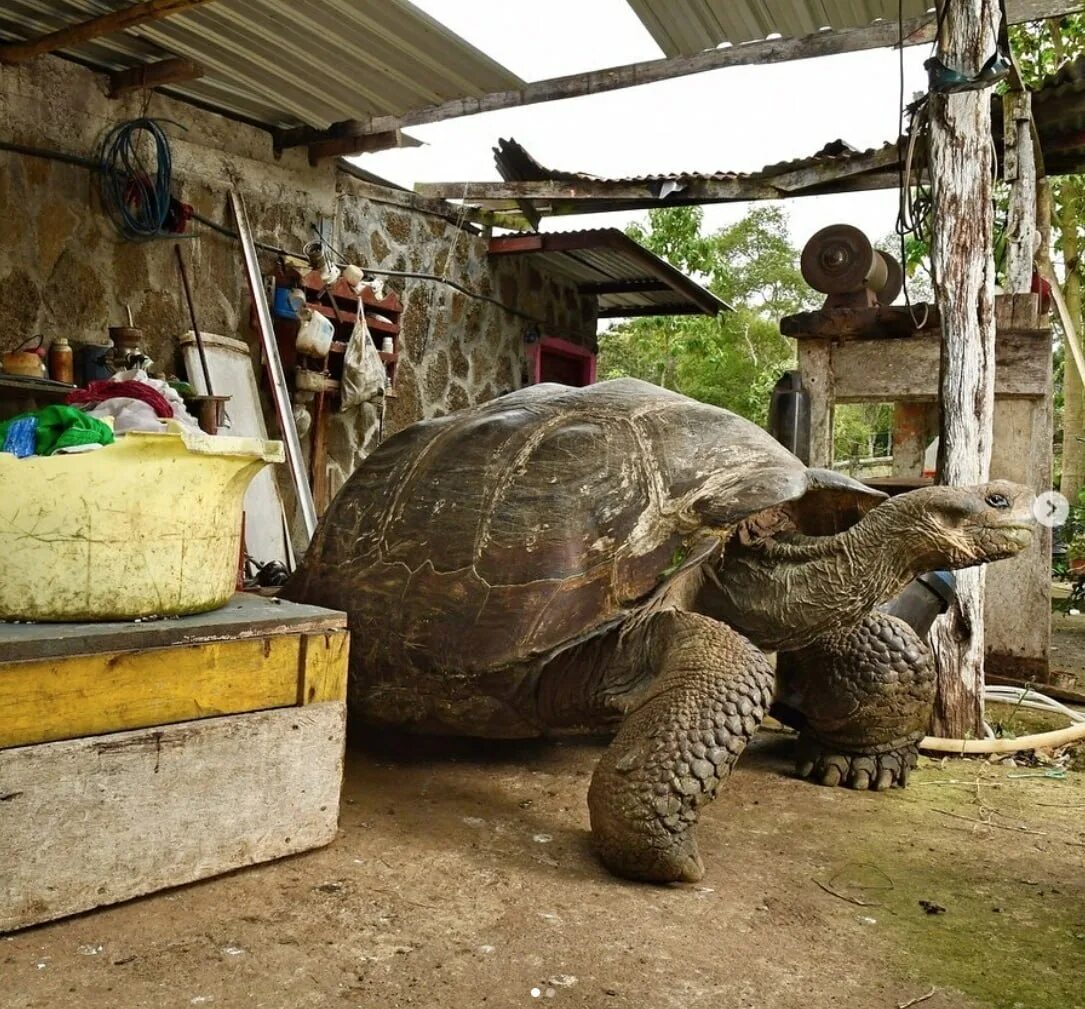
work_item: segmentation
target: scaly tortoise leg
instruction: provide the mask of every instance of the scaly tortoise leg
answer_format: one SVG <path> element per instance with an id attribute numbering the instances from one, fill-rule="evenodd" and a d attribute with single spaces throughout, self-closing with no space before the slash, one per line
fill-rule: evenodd
<path id="1" fill-rule="evenodd" d="M 774 674 L 764 656 L 754 645 L 724 625 L 700 614 L 674 610 L 655 613 L 629 632 L 624 643 L 627 656 L 632 639 L 643 662 L 658 675 L 634 703 L 594 773 L 588 795 L 592 834 L 604 864 L 617 875 L 653 882 L 697 881 L 705 872 L 692 831 L 702 807 L 711 801 L 767 712 L 772 693 Z"/>
<path id="2" fill-rule="evenodd" d="M 932 655 L 924 642 L 908 624 L 893 616 L 874 610 L 851 630 L 825 635 L 807 647 L 777 656 L 778 700 L 784 708 L 799 711 L 802 720 L 796 773 L 825 785 L 878 790 L 905 785 L 918 757 L 918 743 L 930 724 L 934 698 L 935 678 Z"/>

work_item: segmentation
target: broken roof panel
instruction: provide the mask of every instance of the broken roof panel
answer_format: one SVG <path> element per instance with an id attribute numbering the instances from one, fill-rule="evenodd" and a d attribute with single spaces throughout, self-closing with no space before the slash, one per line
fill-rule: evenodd
<path id="1" fill-rule="evenodd" d="M 412 107 L 523 86 L 522 80 L 405 0 L 218 0 L 137 27 L 86 42 L 60 53 L 100 71 L 120 70 L 174 56 L 193 60 L 206 70 L 201 78 L 160 88 L 173 96 L 197 102 L 213 110 L 275 129 L 303 125 L 325 130 L 334 122 L 373 115 L 400 114 Z M 23 41 L 128 5 L 131 0 L 6 0 L 0 7 L 0 39 Z"/>
<path id="2" fill-rule="evenodd" d="M 597 297 L 599 318 L 687 314 L 705 314 L 713 316 L 731 307 L 708 290 L 616 228 L 564 232 L 512 234 L 490 239 L 489 254 L 493 256 L 526 255 L 538 256 L 549 272 L 562 276 L 574 283 L 581 294 Z"/>

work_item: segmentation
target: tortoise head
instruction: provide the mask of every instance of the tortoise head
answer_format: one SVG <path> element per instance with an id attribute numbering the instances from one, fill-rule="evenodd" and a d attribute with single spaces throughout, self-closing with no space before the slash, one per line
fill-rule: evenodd
<path id="1" fill-rule="evenodd" d="M 1029 546 L 1037 523 L 1032 511 L 1034 496 L 1030 489 L 1006 480 L 970 486 L 931 486 L 900 495 L 875 508 L 864 521 L 900 540 L 893 554 L 912 554 L 911 568 L 923 571 L 938 568 L 958 569 L 987 563 L 1014 556 Z"/>
<path id="2" fill-rule="evenodd" d="M 825 536 L 786 531 L 747 543 L 732 540 L 726 548 L 718 575 L 703 596 L 706 611 L 723 619 L 763 648 L 784 650 L 802 646 L 826 631 L 846 627 L 892 596 L 918 575 L 933 570 L 963 568 L 1011 557 L 1030 545 L 1036 524 L 1031 508 L 1034 496 L 1028 488 L 1004 481 L 972 486 L 934 486 L 905 493 L 879 503 L 847 530 Z"/>

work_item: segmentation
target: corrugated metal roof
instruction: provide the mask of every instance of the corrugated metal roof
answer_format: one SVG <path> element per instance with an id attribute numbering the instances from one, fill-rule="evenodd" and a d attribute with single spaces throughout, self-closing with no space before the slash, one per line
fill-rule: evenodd
<path id="1" fill-rule="evenodd" d="M 894 140 L 875 148 L 859 151 L 838 138 L 810 156 L 768 165 L 755 172 L 684 172 L 617 178 L 602 178 L 585 173 L 550 169 L 543 165 L 514 140 L 500 139 L 494 150 L 495 162 L 502 178 L 509 182 L 593 183 L 598 186 L 625 187 L 624 193 L 599 192 L 596 197 L 563 203 L 564 211 L 592 212 L 691 203 L 698 204 L 784 197 L 897 184 L 900 154 L 906 142 Z M 1032 94 L 1033 114 L 1044 157 L 1045 170 L 1050 176 L 1085 173 L 1085 56 L 1065 64 L 1058 72 L 1045 78 Z M 749 190 L 728 197 L 710 198 L 696 183 L 729 182 L 750 183 Z M 1003 122 L 1001 96 L 992 95 L 992 133 L 1000 150 Z M 918 145 L 915 154 L 916 168 L 922 164 L 926 152 Z M 628 187 L 643 186 L 644 195 L 628 194 Z M 544 201 L 553 206 L 563 202 L 559 199 Z M 531 210 L 533 201 L 520 201 Z"/>
<path id="2" fill-rule="evenodd" d="M 628 0 L 629 5 L 667 56 L 690 54 L 726 43 L 737 44 L 764 39 L 772 35 L 791 37 L 813 34 L 825 28 L 842 29 L 868 25 L 878 20 L 898 20 L 898 0 Z M 927 0 L 903 0 L 903 17 L 907 19 L 923 15 L 934 5 Z"/>
<path id="3" fill-rule="evenodd" d="M 536 255 L 548 271 L 576 284 L 581 293 L 598 297 L 599 318 L 625 317 L 641 315 L 698 314 L 714 315 L 731 307 L 705 288 L 619 230 L 609 228 L 576 231 L 504 235 L 490 240 L 490 255 Z"/>
<path id="4" fill-rule="evenodd" d="M 99 70 L 118 70 L 176 55 L 198 62 L 207 72 L 202 78 L 161 88 L 169 94 L 199 102 L 220 112 L 271 127 L 306 125 L 322 129 L 335 122 L 372 115 L 399 114 L 412 107 L 523 86 L 523 81 L 405 0 L 218 0 L 163 19 L 78 45 L 61 53 Z M 130 0 L 5 0 L 0 6 L 0 36 L 9 41 L 32 38 L 130 4 Z"/>
<path id="5" fill-rule="evenodd" d="M 777 178 L 814 166 L 840 166 L 850 164 L 860 158 L 876 162 L 883 153 L 887 157 L 897 154 L 897 142 L 893 141 L 876 148 L 858 150 L 841 139 L 831 141 L 813 155 L 768 165 L 755 172 L 684 172 L 613 178 L 604 178 L 584 173 L 550 169 L 543 166 L 515 140 L 501 138 L 494 149 L 495 161 L 499 172 L 506 181 L 543 181 L 572 182 L 583 181 L 626 186 L 643 185 L 650 188 L 666 183 L 684 184 L 700 181 L 746 180 L 770 182 Z"/>

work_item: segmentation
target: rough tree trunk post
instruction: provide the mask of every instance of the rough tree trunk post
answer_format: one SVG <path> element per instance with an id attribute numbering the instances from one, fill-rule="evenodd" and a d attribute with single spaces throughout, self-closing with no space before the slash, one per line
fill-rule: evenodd
<path id="1" fill-rule="evenodd" d="M 1085 436 L 1085 389 L 1068 347 L 1065 352 L 1063 422 L 1063 447 L 1060 492 L 1072 502 L 1076 502 L 1079 493 L 1085 485 L 1085 441 L 1080 440 Z M 1076 179 L 1068 179 L 1063 182 L 1059 212 L 1062 253 L 1065 270 L 1063 293 L 1069 313 L 1081 334 L 1082 310 L 1080 274 L 1077 268 L 1080 250 L 1078 227 L 1083 204 L 1081 183 Z"/>
<path id="2" fill-rule="evenodd" d="M 939 478 L 945 484 L 971 484 L 987 480 L 991 455 L 995 335 L 990 91 L 986 89 L 931 98 L 930 169 L 934 194 L 932 259 L 942 330 Z M 957 604 L 932 628 L 931 641 L 937 664 L 937 694 L 933 727 L 936 734 L 958 738 L 982 735 L 984 569 L 972 568 L 957 573 Z M 1000 15 L 998 0 L 943 0 L 946 13 L 937 52 L 943 63 L 972 77 L 995 50 Z"/>

